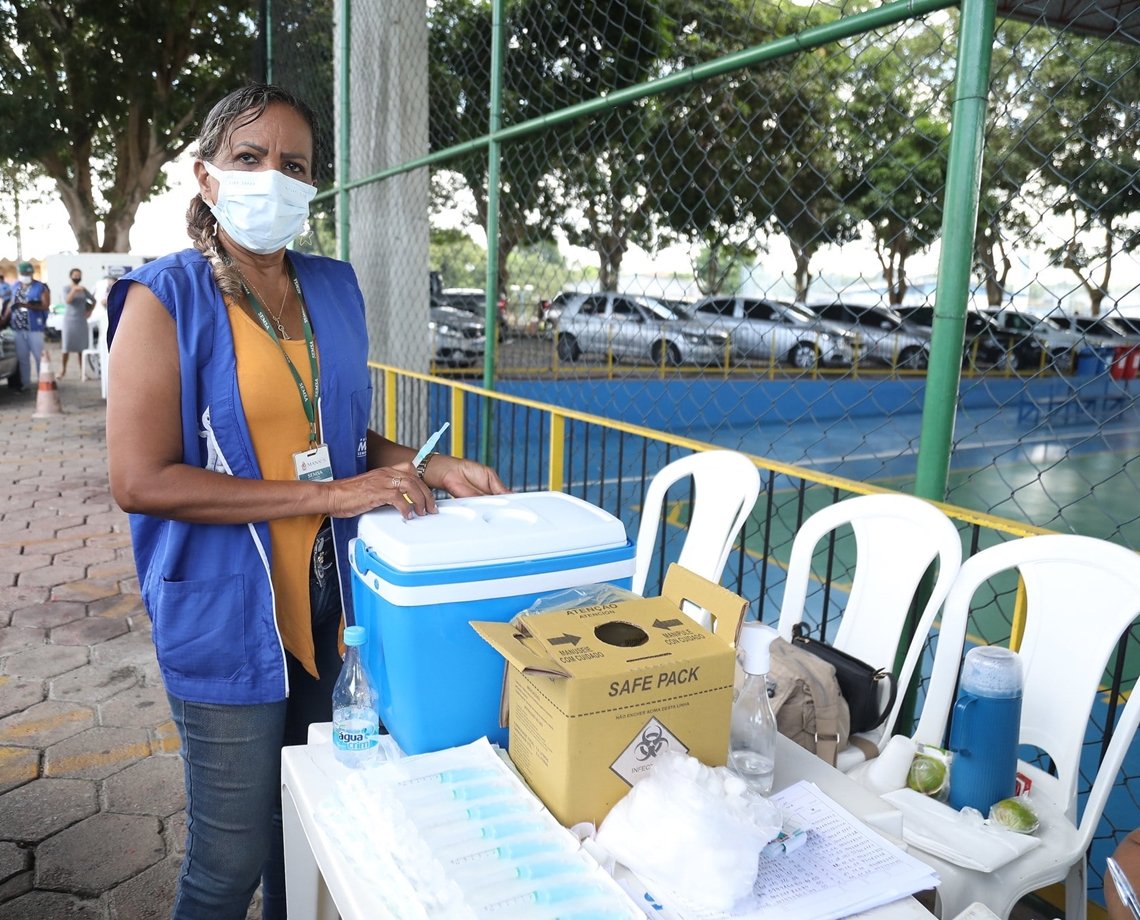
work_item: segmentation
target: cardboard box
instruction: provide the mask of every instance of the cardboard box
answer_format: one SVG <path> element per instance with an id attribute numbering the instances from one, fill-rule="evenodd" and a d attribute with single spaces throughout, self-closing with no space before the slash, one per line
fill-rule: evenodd
<path id="1" fill-rule="evenodd" d="M 734 644 L 748 602 L 733 593 L 674 564 L 667 572 L 661 596 L 516 619 L 510 623 L 472 622 L 472 627 L 506 659 L 502 721 L 510 725 L 509 754 L 519 772 L 565 826 L 584 821 L 600 823 L 615 803 L 652 769 L 655 758 L 666 750 L 686 752 L 708 765 L 725 765 L 728 747 L 735 662 Z M 711 613 L 715 636 L 680 610 L 687 599 Z"/>

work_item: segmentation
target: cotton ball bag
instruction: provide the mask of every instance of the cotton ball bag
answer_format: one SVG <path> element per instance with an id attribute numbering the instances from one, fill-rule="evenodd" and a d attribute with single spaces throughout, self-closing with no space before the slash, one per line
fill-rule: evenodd
<path id="1" fill-rule="evenodd" d="M 693 903 L 709 909 L 727 910 L 751 892 L 757 873 L 759 855 L 762 847 L 777 835 L 782 825 L 779 810 L 764 798 L 748 793 L 746 784 L 723 767 L 711 768 L 678 751 L 661 755 L 652 771 L 613 807 L 598 829 L 597 840 L 618 860 L 644 880 L 672 890 Z"/>

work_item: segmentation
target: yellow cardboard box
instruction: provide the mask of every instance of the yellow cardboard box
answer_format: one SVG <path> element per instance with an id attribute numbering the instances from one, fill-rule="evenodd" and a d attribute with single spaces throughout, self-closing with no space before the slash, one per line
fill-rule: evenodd
<path id="1" fill-rule="evenodd" d="M 743 598 L 675 564 L 666 573 L 661 596 L 518 618 L 512 623 L 471 622 L 472 627 L 506 658 L 502 717 L 510 725 L 509 754 L 518 770 L 551 811 L 566 827 L 583 820 L 599 823 L 618 800 L 651 770 L 656 757 L 666 750 L 686 752 L 709 766 L 726 764 L 735 666 L 734 644 L 747 603 Z M 680 610 L 687 600 L 711 613 L 714 633 L 709 632 Z"/>

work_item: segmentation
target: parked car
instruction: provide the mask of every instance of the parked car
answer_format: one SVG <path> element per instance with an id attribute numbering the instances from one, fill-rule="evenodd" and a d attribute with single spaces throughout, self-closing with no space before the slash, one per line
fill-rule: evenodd
<path id="1" fill-rule="evenodd" d="M 879 305 L 863 305 L 834 301 L 807 306 L 817 315 L 842 326 L 855 334 L 860 362 L 866 360 L 891 366 L 915 369 L 927 368 L 929 354 L 930 334 L 909 323 L 893 310 Z"/>
<path id="2" fill-rule="evenodd" d="M 441 290 L 432 294 L 431 301 L 433 307 L 448 307 L 462 310 L 483 319 L 486 313 L 486 295 L 483 289 L 467 288 L 451 288 Z M 498 319 L 497 326 L 497 341 L 503 340 L 506 317 L 506 301 L 505 297 L 500 297 L 497 302 Z"/>
<path id="3" fill-rule="evenodd" d="M 561 360 L 574 361 L 584 354 L 611 355 L 651 361 L 655 364 L 713 364 L 724 358 L 727 333 L 707 329 L 652 298 L 615 292 L 599 292 L 566 297 L 557 324 L 558 355 Z"/>
<path id="4" fill-rule="evenodd" d="M 813 313 L 791 304 L 755 297 L 723 295 L 711 295 L 698 300 L 687 308 L 692 320 L 708 330 L 717 330 L 730 338 L 733 359 L 739 361 L 769 361 L 774 359 L 805 370 L 821 364 L 832 366 L 846 366 L 852 363 L 852 336 L 848 332 L 823 321 Z"/>
<path id="5" fill-rule="evenodd" d="M 567 302 L 580 296 L 582 292 L 572 291 L 565 291 L 557 294 L 551 299 L 542 301 L 540 305 L 541 314 L 540 323 L 543 330 L 548 337 L 552 337 L 557 326 L 558 321 Z"/>
<path id="6" fill-rule="evenodd" d="M 967 311 L 965 319 L 965 333 L 963 365 L 981 368 L 998 367 L 1012 370 L 1040 368 L 1044 352 L 1039 342 L 1033 337 L 1002 330 L 989 316 L 977 311 Z M 928 333 L 932 331 L 934 320 L 934 309 L 931 305 L 918 307 L 899 308 L 898 312 L 912 325 Z"/>
<path id="7" fill-rule="evenodd" d="M 1060 365 L 1069 361 L 1073 351 L 1086 345 L 1083 335 L 1077 331 L 1063 329 L 1050 319 L 1021 312 L 1011 307 L 987 309 L 983 312 L 990 316 L 1001 329 L 1026 337 L 1033 337 L 1048 354 L 1053 362 Z"/>
<path id="8" fill-rule="evenodd" d="M 14 334 L 9 330 L 2 330 L 0 334 L 0 381 L 5 380 L 16 372 L 18 362 L 15 347 Z"/>
<path id="9" fill-rule="evenodd" d="M 1093 317 L 1050 314 L 1048 318 L 1060 328 L 1082 334 L 1084 343 L 1092 347 L 1116 347 L 1140 344 L 1140 324 L 1134 329 L 1127 319 L 1117 314 Z"/>
<path id="10" fill-rule="evenodd" d="M 486 347 L 485 324 L 471 312 L 450 306 L 431 306 L 428 326 L 430 338 L 433 363 L 449 366 L 470 366 L 483 362 Z"/>

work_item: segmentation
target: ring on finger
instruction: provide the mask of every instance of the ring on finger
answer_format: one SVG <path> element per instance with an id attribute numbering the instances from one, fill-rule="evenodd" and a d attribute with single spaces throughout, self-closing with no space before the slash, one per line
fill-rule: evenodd
<path id="1" fill-rule="evenodd" d="M 414 505 L 414 500 L 407 492 L 401 493 L 404 500 L 410 505 Z"/>
<path id="2" fill-rule="evenodd" d="M 394 477 L 392 480 L 392 488 L 396 490 L 400 489 L 402 482 L 402 477 Z"/>

